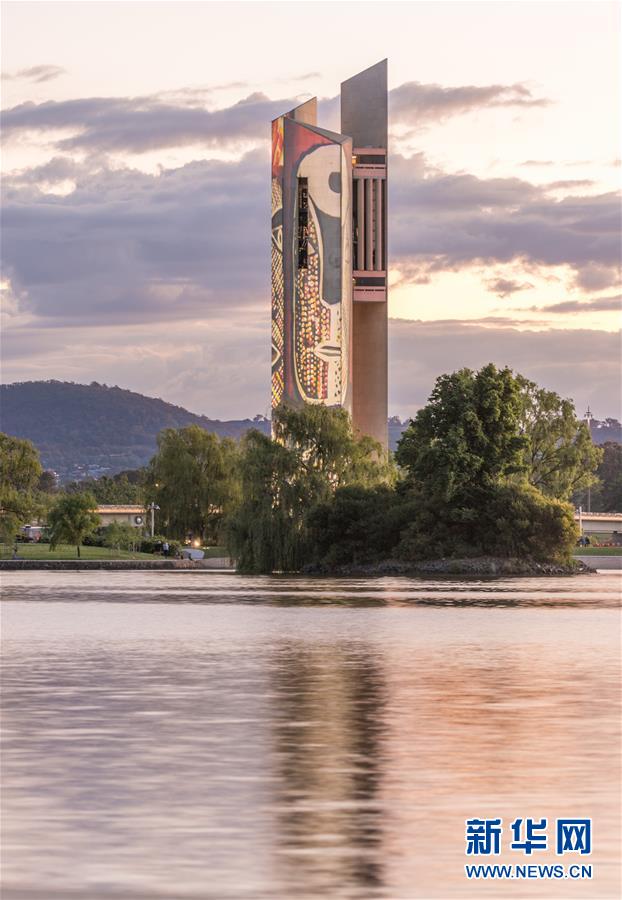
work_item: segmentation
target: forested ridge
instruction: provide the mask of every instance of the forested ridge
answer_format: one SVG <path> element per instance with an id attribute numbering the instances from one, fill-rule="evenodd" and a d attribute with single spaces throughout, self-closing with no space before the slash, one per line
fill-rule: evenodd
<path id="1" fill-rule="evenodd" d="M 220 421 L 193 413 L 179 406 L 118 387 L 93 382 L 88 385 L 51 380 L 14 383 L 0 386 L 3 432 L 30 440 L 39 451 L 44 468 L 56 471 L 63 481 L 104 474 L 108 475 L 146 465 L 156 451 L 157 436 L 164 428 L 180 428 L 193 424 L 222 437 L 241 438 L 251 427 L 269 435 L 270 423 L 260 415 L 252 419 Z M 615 418 L 602 421 L 593 420 L 591 424 L 592 439 L 598 444 L 622 441 L 622 426 Z M 388 421 L 390 449 L 394 450 L 408 423 L 395 416 Z"/>
<path id="2" fill-rule="evenodd" d="M 51 380 L 1 385 L 2 429 L 5 433 L 32 441 L 39 451 L 44 468 L 55 470 L 63 479 L 80 477 L 104 471 L 108 474 L 145 465 L 155 452 L 158 433 L 166 428 L 179 428 L 193 424 L 221 436 L 240 438 L 250 427 L 269 432 L 269 423 L 263 418 L 227 421 L 213 420 L 162 400 L 117 387 L 93 383 L 87 385 Z"/>

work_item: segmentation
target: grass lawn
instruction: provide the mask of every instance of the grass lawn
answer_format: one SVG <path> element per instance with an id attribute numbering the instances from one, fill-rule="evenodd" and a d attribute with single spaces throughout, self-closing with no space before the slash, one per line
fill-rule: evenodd
<path id="1" fill-rule="evenodd" d="M 597 547 L 589 546 L 587 547 L 577 547 L 574 552 L 574 555 L 581 556 L 622 556 L 622 547 Z"/>
<path id="2" fill-rule="evenodd" d="M 77 559 L 76 546 L 58 545 L 53 552 L 49 550 L 49 544 L 35 543 L 18 543 L 17 556 L 22 559 L 45 560 L 70 559 Z M 81 546 L 81 559 L 157 559 L 156 555 L 145 553 L 132 553 L 128 551 L 88 546 Z M 0 559 L 11 559 L 13 551 L 12 545 L 2 544 L 0 548 Z"/>

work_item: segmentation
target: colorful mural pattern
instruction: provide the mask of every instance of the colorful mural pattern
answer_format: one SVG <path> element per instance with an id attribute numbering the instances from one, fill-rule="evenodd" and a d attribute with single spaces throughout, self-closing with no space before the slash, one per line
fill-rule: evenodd
<path id="1" fill-rule="evenodd" d="M 283 399 L 284 387 L 284 290 L 283 257 L 282 198 L 282 190 L 280 182 L 277 178 L 272 178 L 272 218 L 271 265 L 272 307 L 272 379 L 271 390 L 273 407 L 277 406 Z"/>
<path id="2" fill-rule="evenodd" d="M 349 348 L 342 346 L 344 335 L 349 341 L 349 305 L 351 301 L 351 270 L 344 274 L 343 259 L 350 259 L 344 245 L 348 243 L 350 226 L 349 173 L 342 179 L 345 156 L 341 144 L 319 130 L 290 116 L 283 116 L 272 123 L 272 406 L 276 406 L 284 400 L 295 405 L 304 402 L 343 405 L 349 403 Z M 299 251 L 298 218 L 299 179 L 304 179 L 308 189 L 308 222 L 305 226 L 307 253 L 302 257 Z M 301 258 L 306 258 L 306 265 L 300 263 Z"/>
<path id="3" fill-rule="evenodd" d="M 298 270 L 296 274 L 294 321 L 296 379 L 302 396 L 308 402 L 326 400 L 328 396 L 329 361 L 321 358 L 316 350 L 330 340 L 331 316 L 331 309 L 320 302 L 320 257 L 315 219 L 311 215 L 309 225 L 308 268 Z"/>
<path id="4" fill-rule="evenodd" d="M 282 224 L 283 208 L 282 174 L 283 166 L 283 117 L 272 122 L 272 179 L 271 202 L 272 225 L 271 230 L 271 276 L 272 298 L 272 355 L 271 400 L 273 409 L 283 400 L 284 389 L 284 282 L 283 259 L 283 228 Z"/>

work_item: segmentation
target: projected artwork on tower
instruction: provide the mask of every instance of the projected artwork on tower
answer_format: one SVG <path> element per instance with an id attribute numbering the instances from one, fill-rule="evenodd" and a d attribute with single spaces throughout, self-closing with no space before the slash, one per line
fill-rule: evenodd
<path id="1" fill-rule="evenodd" d="M 317 126 L 317 97 L 308 100 L 272 121 L 271 211 L 272 319 L 272 407 L 285 403 L 299 408 L 304 402 L 344 408 L 350 415 L 354 429 L 377 440 L 384 449 L 387 445 L 388 326 L 387 281 L 389 265 L 387 247 L 387 142 L 388 138 L 387 65 L 384 60 L 342 82 L 340 100 L 341 122 L 340 134 Z"/>
<path id="2" fill-rule="evenodd" d="M 304 401 L 344 406 L 348 402 L 349 372 L 349 325 L 351 298 L 351 279 L 343 276 L 344 260 L 348 262 L 350 215 L 350 173 L 342 174 L 349 161 L 341 138 L 284 115 L 272 123 L 272 404 L 277 405 L 284 399 L 295 404 Z"/>
<path id="3" fill-rule="evenodd" d="M 277 406 L 283 398 L 284 384 L 284 286 L 283 263 L 283 207 L 282 184 L 283 156 L 283 116 L 272 123 L 272 169 L 271 192 L 271 271 L 272 307 L 272 407 Z"/>

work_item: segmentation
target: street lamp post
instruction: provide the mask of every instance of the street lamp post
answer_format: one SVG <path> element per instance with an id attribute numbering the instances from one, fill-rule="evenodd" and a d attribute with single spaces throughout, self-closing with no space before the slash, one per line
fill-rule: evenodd
<path id="1" fill-rule="evenodd" d="M 593 415 L 588 404 L 588 407 L 584 417 L 591 437 L 591 422 L 593 418 Z M 591 511 L 591 485 L 588 484 L 587 493 L 587 513 L 589 514 Z"/>
<path id="2" fill-rule="evenodd" d="M 151 516 L 150 523 L 151 537 L 154 538 L 154 517 L 155 511 L 161 509 L 158 505 L 153 502 L 146 507 L 150 512 Z"/>

